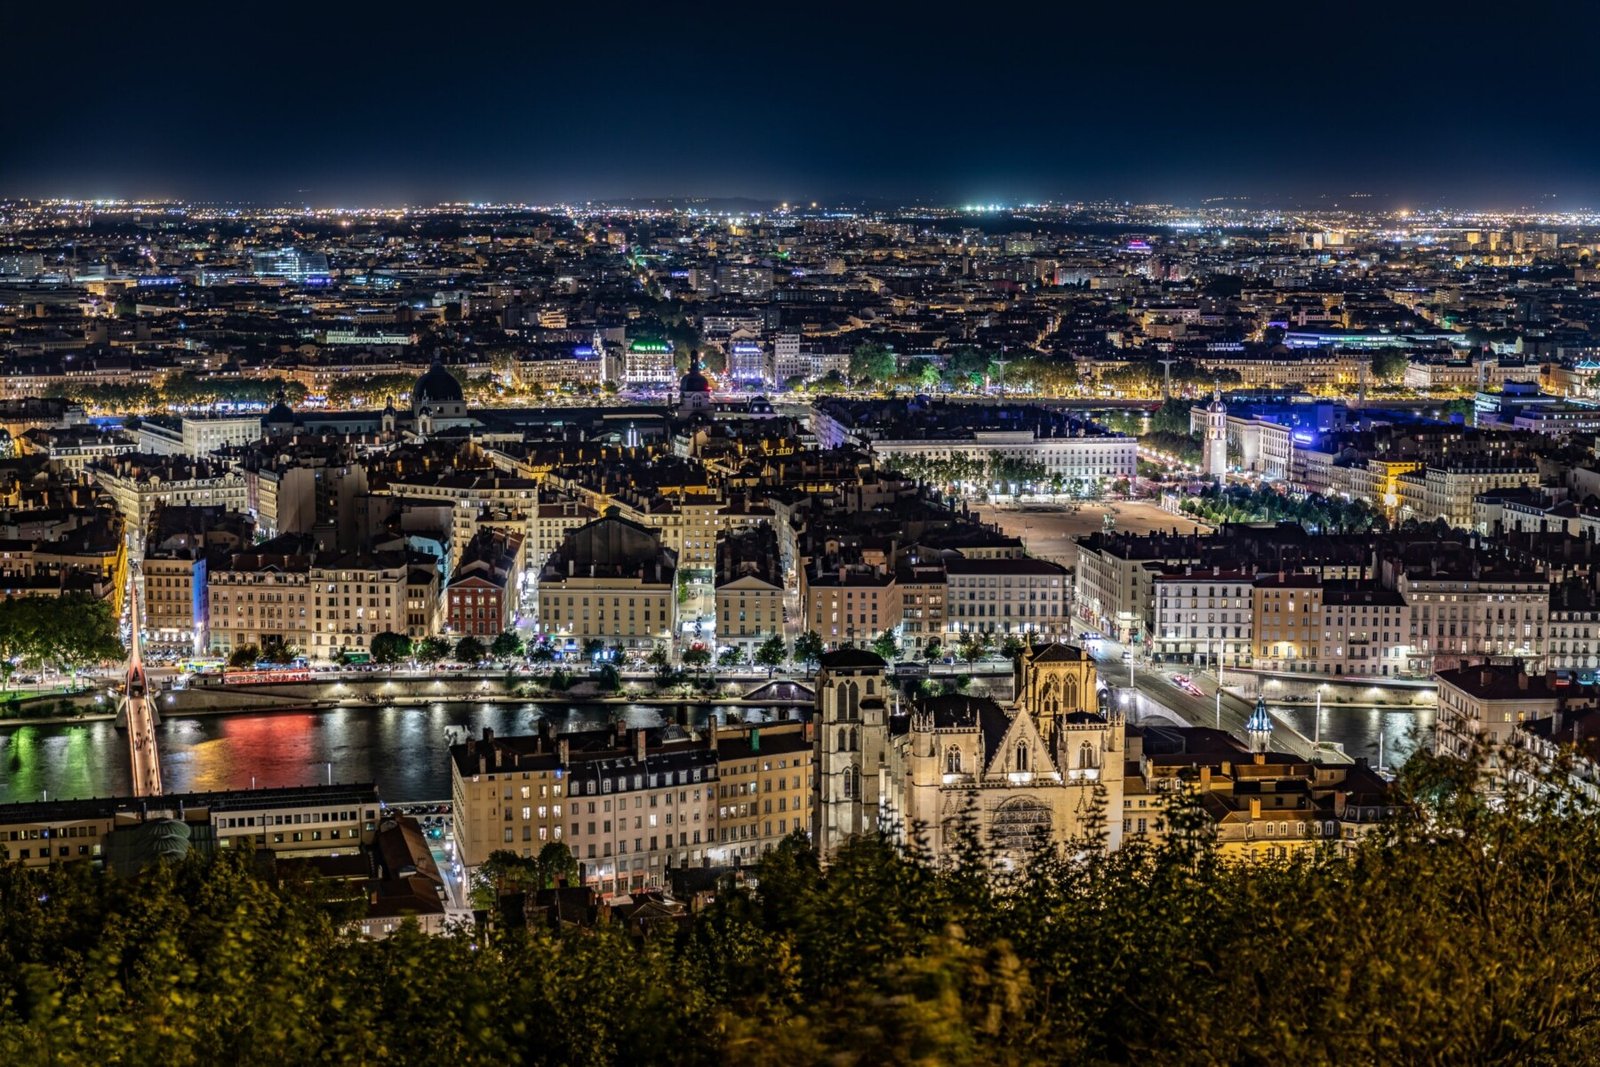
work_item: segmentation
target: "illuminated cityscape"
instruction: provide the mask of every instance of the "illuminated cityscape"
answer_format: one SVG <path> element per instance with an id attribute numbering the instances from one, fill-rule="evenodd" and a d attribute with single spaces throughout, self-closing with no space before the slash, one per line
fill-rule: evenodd
<path id="1" fill-rule="evenodd" d="M 968 40 L 875 12 L 674 22 L 621 12 L 605 34 L 575 11 L 416 38 L 423 12 L 400 11 L 383 48 L 368 18 L 337 10 L 306 20 L 344 65 L 248 100 L 224 91 L 306 45 L 283 25 L 206 24 L 175 31 L 190 60 L 146 69 L 135 116 L 82 126 L 128 84 L 119 46 L 145 24 L 121 11 L 80 30 L 81 81 L 41 96 L 0 170 L 0 1062 L 542 1063 L 1589 1062 L 1600 845 L 1600 167 L 1585 77 L 1555 64 L 1542 91 L 1461 83 L 1452 101 L 1410 67 L 1337 86 L 1309 52 L 1267 93 L 1238 74 L 1329 27 L 1265 8 L 1259 13 L 1039 16 L 1037 81 L 1020 28 L 973 18 Z M 1488 20 L 1373 10 L 1340 14 L 1335 25 L 1416 37 L 1420 54 L 1475 55 Z M 1558 38 L 1594 41 L 1600 23 L 1538 4 L 1494 31 L 1524 61 Z M 60 16 L 36 9 L 0 16 L 13 41 L 60 33 Z M 1181 49 L 1217 21 L 1274 38 Z M 44 55 L 18 55 L 18 85 L 50 81 Z M 807 60 L 771 81 L 778 52 Z"/>

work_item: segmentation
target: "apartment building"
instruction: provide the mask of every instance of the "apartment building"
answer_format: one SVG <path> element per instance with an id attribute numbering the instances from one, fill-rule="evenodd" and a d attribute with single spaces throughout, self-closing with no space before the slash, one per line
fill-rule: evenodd
<path id="1" fill-rule="evenodd" d="M 1496 569 L 1479 565 L 1466 569 L 1448 570 L 1436 567 L 1424 573 L 1400 575 L 1396 585 L 1409 608 L 1408 644 L 1412 671 L 1426 674 L 1437 668 L 1451 667 L 1463 656 L 1514 656 L 1538 673 L 1543 671 L 1550 606 L 1550 587 L 1545 574 L 1508 567 Z"/>
<path id="2" fill-rule="evenodd" d="M 1319 673 L 1320 656 L 1324 641 L 1323 626 L 1322 584 L 1318 576 L 1311 574 L 1281 573 L 1259 577 L 1252 587 L 1252 626 L 1255 645 L 1255 668 L 1266 671 Z"/>
<path id="3" fill-rule="evenodd" d="M 663 887 L 668 868 L 702 865 L 717 839 L 719 760 L 715 731 L 705 740 L 691 739 L 677 728 L 619 729 L 497 738 L 491 732 L 451 748 L 453 813 L 459 855 L 469 874 L 495 850 L 507 848 L 535 856 L 545 841 L 564 841 L 579 862 L 582 880 L 605 897 Z"/>
<path id="4" fill-rule="evenodd" d="M 1409 629 L 1410 608 L 1399 593 L 1370 582 L 1330 581 L 1324 583 L 1322 603 L 1323 627 L 1320 673 L 1336 676 L 1347 675 L 1385 677 L 1406 673 L 1409 666 L 1405 642 Z"/>
<path id="5" fill-rule="evenodd" d="M 1434 752 L 1466 758 L 1477 740 L 1498 745 L 1513 740 L 1521 723 L 1552 717 L 1560 705 L 1560 696 L 1548 676 L 1531 676 L 1520 668 L 1462 665 L 1437 671 L 1434 676 L 1438 689 L 1438 704 L 1434 727 Z"/>
<path id="6" fill-rule="evenodd" d="M 770 525 L 763 525 L 724 534 L 718 541 L 714 593 L 717 643 L 720 648 L 737 648 L 750 660 L 762 642 L 771 636 L 783 634 L 785 588 L 775 532 Z"/>
<path id="7" fill-rule="evenodd" d="M 1122 824 L 1124 839 L 1159 840 L 1167 831 L 1165 812 L 1172 799 L 1184 793 L 1197 794 L 1217 839 L 1219 855 L 1230 862 L 1284 861 L 1297 854 L 1333 847 L 1343 849 L 1378 829 L 1394 809 L 1387 783 L 1367 764 L 1317 764 L 1282 753 L 1252 752 L 1230 735 L 1203 727 L 1146 726 L 1128 729 L 1127 754 L 1130 770 L 1123 787 Z"/>
<path id="8" fill-rule="evenodd" d="M 901 622 L 900 641 L 906 655 L 913 656 L 926 652 L 933 642 L 945 641 L 948 623 L 947 612 L 948 584 L 944 565 L 940 564 L 914 564 L 898 569 L 895 580 L 900 591 L 901 607 Z"/>
<path id="9" fill-rule="evenodd" d="M 484 526 L 463 548 L 445 590 L 444 616 L 446 629 L 456 635 L 491 638 L 513 627 L 520 602 L 522 539 L 519 535 Z"/>
<path id="10" fill-rule="evenodd" d="M 901 617 L 901 590 L 892 576 L 874 567 L 841 565 L 836 569 L 810 577 L 804 584 L 802 595 L 803 613 L 807 628 L 816 632 L 828 648 L 849 643 L 866 643 L 899 625 Z"/>
<path id="11" fill-rule="evenodd" d="M 789 722 L 770 724 L 755 724 L 718 730 L 717 840 L 708 854 L 715 865 L 750 864 L 793 833 L 810 831 L 813 814 L 813 739 L 810 724 Z"/>
<path id="12" fill-rule="evenodd" d="M 27 867 L 42 867 L 60 863 L 87 862 L 132 874 L 156 861 L 156 833 L 164 824 L 181 823 L 186 830 L 161 836 L 166 842 L 179 841 L 185 851 L 202 843 L 217 848 L 267 849 L 280 856 L 335 856 L 355 853 L 375 839 L 381 807 L 375 786 L 366 784 L 283 788 L 166 795 L 162 807 L 182 813 L 176 820 L 149 817 L 146 798 L 118 797 L 0 805 L 0 858 Z"/>
<path id="13" fill-rule="evenodd" d="M 1547 665 L 1551 671 L 1592 672 L 1600 667 L 1600 598 L 1592 585 L 1581 581 L 1569 581 L 1553 587 L 1550 596 L 1547 648 Z"/>
<path id="14" fill-rule="evenodd" d="M 301 539 L 286 537 L 234 555 L 226 564 L 207 569 L 208 612 L 210 623 L 209 641 L 213 651 L 225 656 L 240 647 L 257 646 L 274 639 L 303 650 L 311 647 L 312 630 L 310 576 L 312 557 Z"/>
<path id="15" fill-rule="evenodd" d="M 569 649 L 578 649 L 591 638 L 638 651 L 649 651 L 657 641 L 670 642 L 676 630 L 677 608 L 676 586 L 677 562 L 675 554 L 662 546 L 658 533 L 612 513 L 571 532 L 544 567 L 538 583 L 539 627 Z"/>
<path id="16" fill-rule="evenodd" d="M 1540 482 L 1537 466 L 1531 462 L 1517 461 L 1480 462 L 1465 461 L 1446 465 L 1429 464 L 1423 470 L 1404 473 L 1393 479 L 1400 518 L 1414 518 L 1424 521 L 1443 519 L 1453 527 L 1471 529 L 1476 521 L 1474 502 L 1478 495 L 1500 489 L 1537 486 Z"/>
<path id="17" fill-rule="evenodd" d="M 978 632 L 1001 635 L 1026 633 L 1047 638 L 1069 634 L 1067 569 L 1046 560 L 1027 558 L 991 559 L 952 559 L 945 561 L 947 579 L 946 602 L 947 625 L 951 634 Z"/>
<path id="18" fill-rule="evenodd" d="M 1075 570 L 1072 609 L 1079 618 L 1123 643 L 1143 640 L 1155 626 L 1155 578 L 1177 566 L 1199 563 L 1199 542 L 1196 538 L 1155 534 L 1145 536 L 1098 533 L 1078 541 L 1078 564 Z"/>
<path id="19" fill-rule="evenodd" d="M 333 659 L 344 653 L 368 653 L 374 635 L 381 633 L 405 634 L 408 629 L 408 564 L 404 553 L 390 553 L 344 553 L 319 557 L 308 570 L 308 584 L 311 594 L 311 642 L 306 651 L 314 659 Z"/>
<path id="20" fill-rule="evenodd" d="M 208 560 L 204 549 L 184 547 L 166 550 L 156 554 L 147 552 L 140 569 L 145 591 L 139 605 L 144 609 L 143 638 L 148 645 L 174 647 L 191 651 L 203 650 L 208 645 L 209 599 L 207 593 Z"/>
<path id="21" fill-rule="evenodd" d="M 579 500 L 563 500 L 537 504 L 530 518 L 532 543 L 529 553 L 530 570 L 538 572 L 560 546 L 570 532 L 598 518 L 600 513 L 589 504 Z"/>
<path id="22" fill-rule="evenodd" d="M 234 511 L 244 511 L 247 504 L 244 478 L 238 473 L 206 460 L 193 461 L 181 456 L 156 456 L 139 453 L 125 453 L 91 464 L 86 469 L 89 475 L 110 497 L 126 525 L 131 551 L 142 552 L 144 532 L 154 511 L 161 506 L 215 506 Z"/>
<path id="23" fill-rule="evenodd" d="M 1188 567 L 1155 577 L 1155 618 L 1153 650 L 1158 659 L 1169 662 L 1220 664 L 1226 667 L 1249 667 L 1252 661 L 1254 625 L 1253 604 L 1254 571 Z"/>

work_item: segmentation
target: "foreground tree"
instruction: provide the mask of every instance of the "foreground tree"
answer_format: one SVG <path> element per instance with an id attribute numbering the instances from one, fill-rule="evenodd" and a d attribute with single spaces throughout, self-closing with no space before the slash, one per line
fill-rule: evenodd
<path id="1" fill-rule="evenodd" d="M 755 651 L 755 661 L 758 665 L 768 668 L 769 678 L 788 658 L 786 644 L 782 635 L 775 633 L 762 642 Z"/>
<path id="2" fill-rule="evenodd" d="M 0 599 L 0 679 L 8 682 L 17 665 L 23 662 L 72 674 L 91 664 L 118 661 L 125 655 L 125 648 L 118 635 L 118 624 L 109 602 L 80 593 L 69 593 L 58 597 L 22 596 Z"/>
<path id="3" fill-rule="evenodd" d="M 398 664 L 409 658 L 412 652 L 412 642 L 407 635 L 387 631 L 374 635 L 370 648 L 372 658 L 375 663 L 386 665 Z"/>
<path id="4" fill-rule="evenodd" d="M 426 665 L 433 665 L 438 663 L 451 653 L 451 648 L 448 642 L 441 637 L 429 636 L 416 643 L 413 649 L 413 656 L 420 663 Z"/>
<path id="5" fill-rule="evenodd" d="M 824 653 L 824 645 L 821 637 L 815 630 L 807 630 L 796 639 L 794 645 L 794 657 L 809 668 L 817 664 Z"/>
<path id="6" fill-rule="evenodd" d="M 524 643 L 514 630 L 506 630 L 496 636 L 490 645 L 489 650 L 494 659 L 502 661 L 509 661 L 521 658 L 524 652 Z"/>
<path id="7" fill-rule="evenodd" d="M 456 661 L 468 665 L 474 665 L 484 660 L 487 655 L 487 650 L 481 640 L 471 634 L 462 636 L 456 643 L 453 654 Z"/>
<path id="8" fill-rule="evenodd" d="M 940 867 L 878 835 L 849 840 L 823 863 L 803 834 L 791 837 L 757 861 L 753 886 L 728 884 L 682 927 L 630 937 L 620 921 L 585 929 L 457 929 L 433 938 L 406 927 L 380 942 L 348 934 L 349 904 L 309 876 L 267 871 L 249 849 L 221 849 L 126 877 L 80 864 L 0 865 L 0 1064 L 383 1064 L 957 1064 L 981 1067 L 1033 1064 L 1593 1064 L 1599 1047 L 1600 819 L 1590 787 L 1566 765 L 1544 773 L 1503 749 L 1491 761 L 1414 757 L 1395 786 L 1395 812 L 1362 840 L 1309 842 L 1296 858 L 1242 864 L 1223 860 L 1201 798 L 1180 789 L 1170 794 L 1163 835 L 1106 853 L 1098 831 L 1060 851 L 1038 846 L 1007 872 L 994 871 L 969 812 L 952 815 L 955 857 Z M 478 873 L 490 892 L 533 890 L 577 877 L 574 859 L 553 843 L 532 856 L 497 851 Z"/>
<path id="9" fill-rule="evenodd" d="M 704 647 L 693 647 L 683 652 L 681 658 L 683 665 L 697 672 L 703 671 L 712 661 L 712 654 L 710 650 Z"/>

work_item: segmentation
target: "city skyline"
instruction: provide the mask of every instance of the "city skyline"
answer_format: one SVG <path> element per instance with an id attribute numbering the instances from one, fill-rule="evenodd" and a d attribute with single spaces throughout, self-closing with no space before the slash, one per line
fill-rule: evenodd
<path id="1" fill-rule="evenodd" d="M 1600 148 L 1588 133 L 1582 70 L 1543 56 L 1560 42 L 1593 39 L 1600 15 L 1533 3 L 1508 20 L 1422 4 L 1396 11 L 1368 4 L 1342 11 L 1339 23 L 1257 4 L 1220 19 L 1207 11 L 1156 6 L 1134 26 L 1121 11 L 1094 11 L 943 22 L 837 8 L 810 9 L 804 19 L 729 9 L 686 21 L 655 9 L 621 13 L 602 26 L 571 10 L 523 16 L 458 9 L 447 26 L 426 8 L 387 7 L 385 15 L 285 7 L 269 18 L 166 13 L 156 37 L 144 12 L 110 10 L 69 28 L 54 11 L 18 8 L 2 16 L 13 41 L 71 41 L 70 67 L 49 47 L 20 49 L 15 77 L 42 88 L 10 136 L 4 195 L 335 203 L 560 202 L 701 196 L 797 202 L 881 199 L 954 205 L 1119 198 L 1182 203 L 1231 196 L 1304 209 L 1361 194 L 1392 206 L 1567 210 L 1600 204 Z"/>

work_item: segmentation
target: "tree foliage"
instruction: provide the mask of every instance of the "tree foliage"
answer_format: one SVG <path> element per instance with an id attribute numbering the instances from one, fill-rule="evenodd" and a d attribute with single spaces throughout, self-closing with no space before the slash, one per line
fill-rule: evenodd
<path id="1" fill-rule="evenodd" d="M 794 645 L 794 657 L 804 664 L 816 664 L 820 659 L 824 650 L 824 644 L 819 634 L 813 630 L 808 630 L 796 638 Z"/>
<path id="2" fill-rule="evenodd" d="M 864 343 L 856 347 L 851 353 L 849 361 L 849 377 L 858 384 L 873 385 L 887 385 L 897 372 L 897 361 L 894 353 L 882 344 Z"/>
<path id="3" fill-rule="evenodd" d="M 370 647 L 371 655 L 374 662 L 379 664 L 390 665 L 402 662 L 412 655 L 412 642 L 408 636 L 388 631 L 384 631 L 373 636 Z"/>
<path id="4" fill-rule="evenodd" d="M 756 664 L 767 668 L 770 676 L 775 669 L 783 664 L 788 658 L 788 653 L 785 641 L 781 633 L 775 633 L 768 637 L 757 647 L 754 657 Z"/>
<path id="5" fill-rule="evenodd" d="M 419 663 L 430 665 L 438 663 L 451 653 L 451 647 L 448 642 L 438 636 L 429 636 L 414 644 L 412 655 Z"/>
<path id="6" fill-rule="evenodd" d="M 1402 349 L 1382 349 L 1372 355 L 1371 366 L 1373 377 L 1380 382 L 1397 383 L 1402 380 L 1409 363 L 1409 353 Z"/>
<path id="7" fill-rule="evenodd" d="M 1165 837 L 1103 853 L 1089 837 L 1063 853 L 1040 847 L 1015 870 L 990 874 L 970 810 L 956 818 L 957 858 L 940 868 L 878 836 L 851 840 L 824 866 L 802 835 L 791 838 L 758 861 L 756 888 L 727 887 L 684 927 L 633 940 L 618 923 L 587 930 L 461 929 L 429 938 L 408 927 L 380 942 L 341 932 L 343 914 L 313 882 L 265 877 L 248 849 L 222 849 L 126 879 L 78 864 L 0 867 L 0 1062 L 19 1065 L 368 1063 L 772 1065 L 802 1063 L 915 1065 L 1331 1063 L 1593 1064 L 1600 1037 L 1596 1000 L 1600 950 L 1600 820 L 1594 802 L 1559 771 L 1488 801 L 1477 765 L 1425 755 L 1408 765 L 1397 787 L 1400 811 L 1365 839 L 1248 865 L 1222 861 L 1200 804 L 1177 793 Z M 491 896 L 574 878 L 572 858 L 548 847 L 533 858 L 498 852 L 485 877 Z"/>
<path id="8" fill-rule="evenodd" d="M 517 633 L 513 629 L 502 632 L 495 637 L 489 647 L 489 651 L 494 659 L 502 661 L 514 660 L 520 658 L 524 651 L 524 643 Z"/>
<path id="9" fill-rule="evenodd" d="M 1314 494 L 1290 495 L 1269 487 L 1254 488 L 1243 485 L 1230 485 L 1225 487 L 1207 486 L 1196 496 L 1186 498 L 1180 506 L 1181 510 L 1212 524 L 1231 522 L 1273 522 L 1283 520 L 1298 522 L 1314 533 L 1357 533 L 1380 532 L 1388 528 L 1388 522 L 1382 512 L 1361 500 L 1348 501 L 1341 498 Z"/>
<path id="10" fill-rule="evenodd" d="M 109 603 L 81 593 L 71 593 L 58 597 L 24 596 L 0 599 L 0 678 L 8 679 L 19 663 L 74 672 L 90 664 L 120 660 L 125 652 Z"/>

